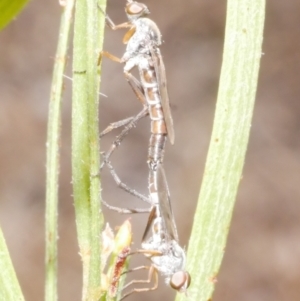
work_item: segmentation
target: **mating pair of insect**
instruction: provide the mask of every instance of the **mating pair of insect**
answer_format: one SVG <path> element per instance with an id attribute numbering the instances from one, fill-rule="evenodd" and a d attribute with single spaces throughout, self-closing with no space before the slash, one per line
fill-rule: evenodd
<path id="1" fill-rule="evenodd" d="M 141 248 L 133 253 L 142 253 L 151 260 L 151 265 L 136 268 L 132 270 L 144 268 L 149 270 L 148 279 L 144 280 L 133 280 L 124 287 L 130 291 L 123 294 L 121 300 L 135 292 L 151 291 L 157 288 L 158 284 L 157 275 L 159 271 L 165 277 L 166 283 L 179 292 L 186 292 L 191 280 L 189 273 L 185 269 L 185 252 L 179 244 L 176 226 L 172 210 L 168 186 L 163 166 L 164 149 L 167 137 L 172 145 L 174 141 L 174 130 L 166 84 L 166 73 L 159 47 L 162 43 L 161 34 L 156 24 L 147 17 L 149 11 L 146 5 L 135 1 L 127 0 L 125 11 L 128 18 L 127 22 L 117 25 L 106 15 L 106 23 L 112 29 L 129 28 L 122 41 L 127 45 L 123 58 L 119 58 L 105 51 L 100 53 L 99 64 L 104 56 L 116 62 L 124 64 L 124 74 L 135 95 L 144 107 L 137 115 L 111 124 L 101 133 L 101 137 L 113 130 L 120 127 L 124 127 L 107 152 L 103 154 L 101 169 L 106 165 L 118 186 L 141 200 L 150 204 L 150 209 L 127 209 L 114 207 L 104 202 L 107 207 L 121 213 L 141 213 L 150 212 L 145 231 L 142 240 Z M 121 181 L 110 162 L 110 157 L 131 129 L 136 126 L 137 122 L 148 114 L 151 122 L 151 133 L 148 151 L 148 159 L 149 175 L 148 179 L 149 197 L 144 196 L 128 186 Z M 140 288 L 134 287 L 135 284 L 150 283 L 154 279 L 153 287 Z M 131 70 L 136 67 L 138 69 L 140 81 L 131 74 Z"/>

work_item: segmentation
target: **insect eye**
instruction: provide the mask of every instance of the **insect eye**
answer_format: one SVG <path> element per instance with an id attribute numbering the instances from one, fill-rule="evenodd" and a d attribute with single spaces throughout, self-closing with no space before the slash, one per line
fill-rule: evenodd
<path id="1" fill-rule="evenodd" d="M 178 271 L 172 275 L 170 282 L 170 286 L 174 289 L 178 291 L 184 291 L 189 287 L 191 280 L 190 274 L 188 272 L 182 271 Z"/>
<path id="2" fill-rule="evenodd" d="M 129 2 L 126 6 L 125 10 L 126 14 L 131 15 L 140 15 L 145 13 L 146 14 L 148 13 L 148 9 L 144 4 L 136 2 Z"/>

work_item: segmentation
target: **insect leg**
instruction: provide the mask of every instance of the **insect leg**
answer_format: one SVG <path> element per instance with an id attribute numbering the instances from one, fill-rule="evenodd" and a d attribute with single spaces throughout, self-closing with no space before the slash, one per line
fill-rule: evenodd
<path id="1" fill-rule="evenodd" d="M 122 141 L 126 136 L 132 128 L 134 128 L 139 120 L 144 117 L 148 114 L 148 108 L 146 107 L 144 107 L 142 111 L 141 111 L 134 117 L 129 117 L 133 119 L 131 119 L 122 131 L 116 138 L 112 144 L 109 150 L 104 154 L 104 158 L 105 158 L 100 167 L 100 172 L 104 166 L 105 165 L 107 160 L 109 160 L 110 157 L 116 148 L 120 145 Z M 104 130 L 105 133 L 103 134 L 105 134 L 108 128 Z M 100 136 L 101 138 L 102 133 L 103 133 L 103 131 Z"/>
<path id="2" fill-rule="evenodd" d="M 112 176 L 118 187 L 119 187 L 130 194 L 143 201 L 147 203 L 148 203 L 152 204 L 150 200 L 146 197 L 135 190 L 129 187 L 124 183 L 122 182 L 109 161 L 106 161 L 106 164 Z M 150 210 L 146 211 L 149 212 L 149 211 Z"/>
<path id="3" fill-rule="evenodd" d="M 147 103 L 143 87 L 139 80 L 133 76 L 130 72 L 126 71 L 124 71 L 124 73 L 125 77 L 132 89 L 134 93 L 140 102 L 144 105 L 148 104 Z"/>
<path id="4" fill-rule="evenodd" d="M 152 279 L 154 279 L 154 284 L 152 287 L 140 288 L 134 288 L 128 292 L 123 295 L 120 300 L 120 301 L 123 300 L 130 295 L 134 293 L 146 292 L 149 291 L 156 290 L 158 286 L 158 273 L 155 267 L 151 265 L 152 266 L 143 266 L 137 267 L 126 272 L 130 272 L 137 271 L 143 269 L 147 269 L 149 270 L 148 275 L 148 279 L 142 280 L 133 280 L 126 284 L 123 288 L 123 290 L 135 284 L 148 284 L 152 282 Z"/>
<path id="5" fill-rule="evenodd" d="M 105 57 L 115 62 L 119 63 L 123 63 L 122 59 L 117 57 L 110 53 L 106 51 L 101 51 L 99 54 L 98 62 L 97 65 L 99 66 L 101 64 L 103 56 L 104 57 Z"/>
<path id="6" fill-rule="evenodd" d="M 117 212 L 121 214 L 127 214 L 144 213 L 150 213 L 148 212 L 152 209 L 148 208 L 132 208 L 134 209 L 128 208 L 123 208 L 110 205 L 106 202 L 103 199 L 102 201 L 103 205 L 110 210 Z"/>
<path id="7" fill-rule="evenodd" d="M 131 117 L 115 122 L 109 124 L 109 126 L 107 126 L 107 128 L 100 133 L 100 138 L 104 136 L 113 130 L 123 126 L 125 126 L 131 122 L 134 118 L 134 117 L 135 116 Z"/>
<path id="8" fill-rule="evenodd" d="M 122 28 L 128 28 L 132 26 L 131 23 L 127 22 L 122 23 L 117 25 L 115 25 L 111 18 L 106 14 L 100 6 L 98 3 L 98 9 L 105 15 L 106 23 L 112 30 L 116 30 Z"/>

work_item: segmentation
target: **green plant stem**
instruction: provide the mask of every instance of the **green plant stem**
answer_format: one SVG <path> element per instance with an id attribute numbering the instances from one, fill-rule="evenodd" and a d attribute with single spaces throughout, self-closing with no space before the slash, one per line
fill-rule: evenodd
<path id="1" fill-rule="evenodd" d="M 216 111 L 215 115 L 212 135 L 202 184 L 188 251 L 188 263 L 187 268 L 192 277 L 192 283 L 187 297 L 180 295 L 176 300 L 193 300 L 206 301 L 211 299 L 224 252 L 234 204 L 239 184 L 242 177 L 242 173 L 249 136 L 258 78 L 259 65 L 262 52 L 262 46 L 265 5 L 265 0 L 228 0 L 227 7 L 227 16 L 223 59 Z"/>
<path id="2" fill-rule="evenodd" d="M 76 0 L 76 6 L 74 32 L 73 75 L 73 95 L 72 118 L 72 171 L 74 198 L 77 230 L 80 252 L 83 264 L 83 289 L 82 300 L 98 300 L 100 289 L 100 236 L 103 220 L 100 214 L 100 179 L 97 175 L 99 172 L 100 162 L 99 153 L 98 112 L 98 93 L 100 80 L 98 74 L 97 62 L 100 48 L 102 49 L 104 24 L 104 16 L 100 13 L 95 0 Z M 102 8 L 105 6 L 106 1 L 98 1 Z"/>
<path id="3" fill-rule="evenodd" d="M 0 285 L 0 300 L 11 301 L 25 301 L 13 267 L 10 257 L 1 228 L 0 229 Z"/>
<path id="4" fill-rule="evenodd" d="M 58 214 L 57 210 L 58 204 L 58 193 L 59 161 L 59 147 L 61 131 L 61 109 L 63 85 L 63 76 L 65 69 L 67 58 L 67 52 L 74 4 L 74 0 L 68 0 L 66 5 L 63 9 L 59 34 L 58 45 L 55 60 L 49 106 L 48 133 L 47 142 L 46 186 L 46 257 L 45 261 L 46 266 L 45 285 L 45 301 L 57 301 L 57 240 Z"/>

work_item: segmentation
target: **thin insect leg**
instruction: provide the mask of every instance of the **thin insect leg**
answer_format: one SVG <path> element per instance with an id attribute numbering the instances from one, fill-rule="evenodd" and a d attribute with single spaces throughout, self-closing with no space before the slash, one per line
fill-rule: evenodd
<path id="1" fill-rule="evenodd" d="M 125 126 L 129 123 L 134 119 L 134 115 L 133 117 L 131 117 L 115 122 L 109 124 L 109 126 L 107 126 L 107 128 L 100 133 L 100 138 L 104 136 L 113 130 L 123 126 Z"/>
<path id="2" fill-rule="evenodd" d="M 118 187 L 119 187 L 124 190 L 130 194 L 143 201 L 147 203 L 152 204 L 150 200 L 145 196 L 127 186 L 126 184 L 122 182 L 116 173 L 113 167 L 109 161 L 106 161 L 106 164 L 112 176 Z"/>
<path id="3" fill-rule="evenodd" d="M 99 10 L 105 15 L 106 23 L 112 30 L 116 30 L 122 28 L 127 28 L 133 26 L 128 22 L 126 22 L 116 25 L 114 23 L 111 19 L 103 10 L 100 6 L 99 4 L 97 5 Z"/>
<path id="4" fill-rule="evenodd" d="M 164 254 L 160 251 L 156 250 L 144 249 L 140 249 L 133 251 L 129 253 L 130 256 L 136 254 L 143 254 L 148 257 L 150 258 L 156 256 L 163 256 Z M 125 272 L 126 273 L 129 271 Z"/>
<path id="5" fill-rule="evenodd" d="M 105 164 L 107 164 L 107 160 L 109 160 L 112 154 L 129 132 L 131 129 L 135 127 L 137 122 L 148 114 L 148 108 L 146 107 L 144 107 L 142 111 L 141 111 L 134 117 L 132 119 L 125 127 L 120 134 L 120 135 L 117 136 L 115 140 L 112 144 L 110 148 L 104 155 L 104 160 L 101 164 L 100 168 L 100 172 L 102 170 Z M 105 131 L 108 129 L 104 130 Z"/>
<path id="6" fill-rule="evenodd" d="M 155 270 L 154 266 L 150 265 L 151 266 L 142 265 L 144 266 L 140 266 L 130 269 L 129 269 L 126 271 L 122 273 L 123 274 L 121 275 L 126 274 L 142 270 L 147 270 L 152 273 L 153 273 L 153 269 Z M 135 281 L 140 281 L 140 280 L 132 280 L 132 281 L 127 283 L 124 287 L 124 289 L 125 289 L 131 285 L 131 282 L 138 283 Z M 131 253 L 129 253 L 128 256 L 133 254 Z M 146 280 L 142 280 L 141 281 L 145 281 Z"/>
<path id="7" fill-rule="evenodd" d="M 144 105 L 148 104 L 147 103 L 144 90 L 142 85 L 140 81 L 129 72 L 128 71 L 124 71 L 124 73 L 125 77 L 132 89 L 138 100 Z"/>
<path id="8" fill-rule="evenodd" d="M 145 288 L 135 288 L 131 290 L 125 294 L 121 297 L 120 301 L 123 300 L 130 295 L 134 293 L 146 292 L 149 291 L 156 290 L 158 286 L 158 273 L 154 266 L 140 266 L 142 267 L 138 267 L 131 270 L 129 271 L 137 271 L 143 269 L 147 269 L 149 270 L 148 275 L 148 279 L 142 280 L 135 280 L 131 281 L 124 286 L 123 289 L 123 290 L 135 284 L 147 284 L 151 283 L 151 282 L 154 277 L 154 283 L 153 287 Z"/>
<path id="9" fill-rule="evenodd" d="M 140 199 L 146 202 L 150 203 L 149 199 L 144 196 L 133 189 L 129 188 L 127 185 L 122 182 L 118 176 L 110 163 L 108 162 L 110 157 L 114 151 L 120 144 L 125 137 L 133 127 L 135 127 L 137 122 L 148 114 L 148 107 L 144 106 L 143 110 L 138 114 L 130 120 L 129 119 L 121 121 L 120 123 L 116 123 L 112 126 L 120 126 L 124 124 L 128 123 L 123 130 L 120 135 L 118 135 L 108 151 L 103 155 L 104 159 L 100 167 L 100 172 L 104 166 L 105 165 L 107 165 L 113 178 L 118 186 L 122 189 Z M 105 132 L 110 131 L 110 127 L 108 127 L 108 131 L 106 128 Z M 138 85 L 135 89 L 139 89 Z M 142 93 L 142 91 L 139 92 Z"/>
<path id="10" fill-rule="evenodd" d="M 102 201 L 103 205 L 109 209 L 113 211 L 115 211 L 121 214 L 127 214 L 144 213 L 149 213 L 151 209 L 152 208 L 136 208 L 134 209 L 122 208 L 109 205 L 108 203 L 103 200 Z"/>
<path id="11" fill-rule="evenodd" d="M 106 51 L 101 51 L 99 54 L 98 62 L 98 66 L 100 65 L 102 61 L 102 57 L 104 56 L 113 61 L 119 63 L 123 63 L 122 59 L 117 57 L 110 53 Z"/>

